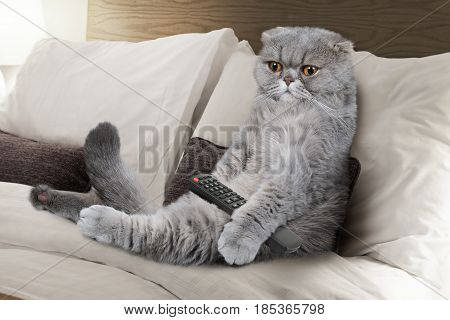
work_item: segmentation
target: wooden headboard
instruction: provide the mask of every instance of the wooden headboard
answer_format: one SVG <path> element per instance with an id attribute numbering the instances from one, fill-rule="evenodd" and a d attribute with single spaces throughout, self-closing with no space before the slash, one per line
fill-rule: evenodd
<path id="1" fill-rule="evenodd" d="M 181 33 L 204 32 L 225 27 L 233 28 L 238 38 L 248 40 L 256 52 L 260 47 L 259 37 L 262 31 L 275 26 L 303 25 L 318 26 L 337 31 L 354 41 L 357 50 L 367 50 L 380 56 L 391 57 L 418 57 L 450 51 L 450 0 L 298 0 L 131 0 L 89 0 L 87 39 L 99 39 L 141 41 Z"/>

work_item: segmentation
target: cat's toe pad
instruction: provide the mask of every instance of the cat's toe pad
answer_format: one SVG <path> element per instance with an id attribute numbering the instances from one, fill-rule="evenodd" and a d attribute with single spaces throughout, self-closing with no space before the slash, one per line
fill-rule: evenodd
<path id="1" fill-rule="evenodd" d="M 218 244 L 218 249 L 220 253 L 224 258 L 227 263 L 231 265 L 242 265 L 250 263 L 254 260 L 259 249 L 259 246 L 257 246 L 256 241 L 252 239 L 245 235 L 245 231 L 239 226 L 234 225 L 232 222 L 226 225 L 222 234 L 219 239 Z"/>
<path id="2" fill-rule="evenodd" d="M 47 202 L 47 194 L 44 192 L 40 193 L 39 193 L 37 197 L 38 201 L 42 203 L 42 204 L 46 204 Z"/>
<path id="3" fill-rule="evenodd" d="M 114 235 L 119 227 L 120 227 L 121 219 L 119 212 L 112 208 L 99 205 L 95 205 L 88 208 L 81 210 L 79 220 L 77 224 L 83 235 L 103 243 L 113 243 Z"/>
<path id="4" fill-rule="evenodd" d="M 47 205 L 49 198 L 49 193 L 50 189 L 49 186 L 41 184 L 36 186 L 31 189 L 29 199 L 31 203 L 36 209 L 41 210 L 46 210 L 47 208 L 46 204 Z"/>

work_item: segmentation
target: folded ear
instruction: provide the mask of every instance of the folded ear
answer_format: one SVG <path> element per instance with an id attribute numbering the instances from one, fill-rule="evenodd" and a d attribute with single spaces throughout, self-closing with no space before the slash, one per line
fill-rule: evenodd
<path id="1" fill-rule="evenodd" d="M 284 27 L 278 27 L 274 28 L 264 31 L 261 36 L 261 41 L 264 43 L 268 41 L 277 35 L 282 34 L 280 33 L 287 32 L 288 30 L 288 28 Z"/>
<path id="2" fill-rule="evenodd" d="M 338 52 L 352 52 L 353 50 L 353 44 L 351 41 L 347 40 L 343 40 L 343 41 L 336 43 L 333 45 L 333 49 Z"/>

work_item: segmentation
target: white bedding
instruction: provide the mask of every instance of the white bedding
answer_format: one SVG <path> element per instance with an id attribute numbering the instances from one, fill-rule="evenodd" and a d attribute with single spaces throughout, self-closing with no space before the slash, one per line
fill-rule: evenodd
<path id="1" fill-rule="evenodd" d="M 79 146 L 83 145 L 87 133 L 100 122 L 107 121 L 118 127 L 121 140 L 121 156 L 137 175 L 143 186 L 156 203 L 161 203 L 166 179 L 177 159 L 179 149 L 188 136 L 184 126 L 189 126 L 194 111 L 199 112 L 203 110 L 220 76 L 222 68 L 239 43 L 232 29 L 223 29 L 205 33 L 185 34 L 140 42 L 106 41 L 64 42 L 54 39 L 46 39 L 37 43 L 18 75 L 14 89 L 0 106 L 0 130 L 37 141 Z"/>
<path id="2" fill-rule="evenodd" d="M 347 258 L 331 253 L 316 257 L 255 264 L 239 268 L 222 266 L 182 267 L 155 263 L 115 248 L 101 245 L 83 238 L 74 224 L 46 212 L 36 212 L 28 202 L 29 187 L 15 184 L 0 183 L 0 292 L 25 298 L 84 299 L 102 298 L 157 299 L 314 299 L 442 298 L 431 289 L 431 285 L 445 295 L 449 293 L 449 198 L 444 196 L 449 188 L 449 109 L 450 53 L 418 59 L 384 59 L 362 52 L 356 52 L 355 57 L 355 75 L 358 86 L 358 130 L 352 152 L 362 163 L 362 172 L 355 189 L 351 208 L 345 226 L 353 236 L 342 238 L 340 250 Z M 136 168 L 139 160 L 136 136 L 138 124 L 168 126 L 178 131 L 178 123 L 158 111 L 156 117 L 144 102 L 139 109 L 128 109 L 124 119 L 123 106 L 136 106 L 136 95 L 125 90 L 129 103 L 110 95 L 112 87 L 101 81 L 93 81 L 105 91 L 95 99 L 79 100 L 87 92 L 101 92 L 88 85 L 85 89 L 71 92 L 75 96 L 61 95 L 55 90 L 39 90 L 34 86 L 39 83 L 45 88 L 56 81 L 44 66 L 56 72 L 54 61 L 38 50 L 34 58 L 28 61 L 28 72 L 22 72 L 22 80 L 0 115 L 1 128 L 29 138 L 54 142 L 81 144 L 87 131 L 100 121 L 109 120 L 119 126 L 121 134 L 128 131 L 128 139 L 122 138 L 125 162 Z M 95 46 L 94 56 L 98 58 L 104 46 L 116 47 L 123 64 L 111 63 L 116 57 L 109 52 L 102 57 L 110 64 L 124 70 L 150 93 L 162 96 L 155 101 L 166 101 L 172 113 L 187 122 L 198 125 L 194 135 L 206 138 L 220 145 L 230 145 L 223 131 L 209 137 L 206 129 L 240 125 L 249 112 L 256 88 L 252 73 L 256 57 L 246 42 L 238 42 L 230 29 L 214 32 L 225 37 L 223 41 L 214 41 L 216 50 L 205 58 L 205 67 L 179 60 L 202 71 L 202 81 L 195 80 L 197 73 L 174 67 L 166 54 L 168 41 L 181 41 L 183 36 L 152 43 L 166 44 L 157 51 L 173 68 L 189 77 L 190 89 L 183 94 L 185 103 L 162 87 L 172 88 L 172 77 L 161 79 L 134 70 L 141 70 L 141 64 L 150 65 L 156 59 L 138 50 L 145 58 L 131 68 L 127 60 L 138 61 L 121 50 L 131 47 L 143 48 L 151 43 L 127 44 L 99 42 L 77 45 L 86 49 Z M 61 62 L 65 71 L 61 73 L 60 89 L 67 94 L 66 78 L 85 69 Z M 44 107 L 54 106 L 50 118 L 40 111 L 41 122 L 37 121 L 34 112 L 38 99 Z M 149 194 L 162 194 L 165 178 L 149 185 Z M 170 165 L 163 165 L 152 177 L 171 172 Z M 77 102 L 88 100 L 95 105 L 83 105 L 87 111 L 80 113 Z M 67 120 L 54 127 L 56 110 Z M 187 58 L 184 47 L 177 46 L 178 54 Z M 197 61 L 198 46 L 188 55 Z M 34 130 L 38 123 L 45 132 L 38 134 Z M 61 103 L 62 96 L 77 104 Z M 174 147 L 171 164 L 180 150 Z M 18 97 L 30 102 L 28 110 Z M 51 51 L 55 56 L 62 59 L 67 56 Z M 427 78 L 426 83 L 416 82 L 418 78 Z M 146 72 L 156 72 L 160 69 L 146 68 Z M 156 79 L 160 88 L 147 80 Z M 44 69 L 36 73 L 37 66 Z"/>
<path id="3" fill-rule="evenodd" d="M 0 182 L 0 292 L 24 298 L 40 299 L 191 299 L 391 299 L 440 298 L 437 294 L 405 272 L 367 257 L 355 257 L 345 258 L 332 253 L 316 257 L 259 263 L 239 268 L 220 266 L 183 267 L 156 263 L 128 253 L 119 249 L 91 242 L 80 234 L 75 224 L 46 212 L 36 211 L 27 201 L 30 186 Z"/>

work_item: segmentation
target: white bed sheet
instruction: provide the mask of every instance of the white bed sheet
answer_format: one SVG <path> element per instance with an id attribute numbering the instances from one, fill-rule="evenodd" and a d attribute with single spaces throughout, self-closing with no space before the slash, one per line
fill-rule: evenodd
<path id="1" fill-rule="evenodd" d="M 126 252 L 120 249 L 91 242 L 80 234 L 75 224 L 46 212 L 35 211 L 27 200 L 30 187 L 18 184 L 0 183 L 0 292 L 24 298 L 39 299 L 315 299 L 437 299 L 442 298 L 421 282 L 402 270 L 387 265 L 367 257 L 355 257 L 345 258 L 333 253 L 307 258 L 283 260 L 252 264 L 244 267 L 212 266 L 185 267 L 156 263 Z"/>

